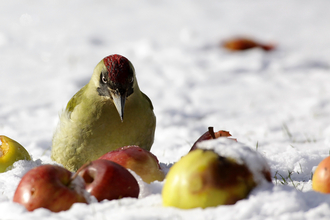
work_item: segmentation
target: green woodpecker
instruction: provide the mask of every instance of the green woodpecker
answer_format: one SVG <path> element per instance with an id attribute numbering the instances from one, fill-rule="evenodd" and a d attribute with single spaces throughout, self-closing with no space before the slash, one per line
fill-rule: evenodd
<path id="1" fill-rule="evenodd" d="M 120 55 L 110 55 L 101 60 L 97 65 L 89 82 L 71 98 L 62 114 L 61 114 L 59 123 L 53 137 L 52 144 L 52 159 L 61 164 L 71 171 L 75 171 L 85 163 L 96 159 L 108 152 L 127 145 L 137 145 L 149 151 L 154 141 L 154 135 L 156 123 L 156 119 L 153 110 L 153 106 L 149 98 L 143 93 L 140 90 L 136 79 L 134 67 L 128 59 Z"/>

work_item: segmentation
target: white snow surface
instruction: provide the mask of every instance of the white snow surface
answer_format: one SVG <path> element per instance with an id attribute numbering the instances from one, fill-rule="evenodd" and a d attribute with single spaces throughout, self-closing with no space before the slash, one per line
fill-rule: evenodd
<path id="1" fill-rule="evenodd" d="M 0 219 L 71 219 L 200 219 L 291 219 L 330 219 L 330 195 L 313 192 L 311 180 L 313 171 L 320 161 L 329 155 L 330 141 L 330 0 L 303 1 L 292 0 L 263 1 L 259 0 L 205 1 L 171 0 L 110 1 L 98 0 L 44 1 L 40 0 L 22 1 L 0 1 L 0 134 L 10 137 L 23 145 L 33 157 L 33 161 L 18 161 L 13 169 L 0 174 Z M 115 53 L 126 56 L 134 64 L 140 89 L 147 94 L 153 103 L 157 121 L 155 140 L 151 150 L 158 158 L 165 170 L 187 153 L 194 142 L 211 126 L 216 130 L 227 130 L 240 142 L 263 155 L 267 161 L 272 172 L 273 184 L 256 188 L 249 197 L 232 205 L 201 209 L 182 210 L 162 207 L 161 190 L 164 182 L 144 183 L 143 196 L 138 199 L 128 198 L 89 204 L 74 204 L 70 210 L 54 213 L 42 208 L 29 213 L 22 205 L 11 202 L 20 179 L 26 172 L 37 165 L 51 163 L 50 150 L 52 135 L 58 122 L 58 115 L 72 96 L 89 81 L 94 67 L 103 57 Z M 254 49 L 242 52 L 230 52 L 218 46 L 224 40 L 237 35 L 248 36 L 266 43 L 271 41 L 277 45 L 277 50 L 270 52 Z"/>

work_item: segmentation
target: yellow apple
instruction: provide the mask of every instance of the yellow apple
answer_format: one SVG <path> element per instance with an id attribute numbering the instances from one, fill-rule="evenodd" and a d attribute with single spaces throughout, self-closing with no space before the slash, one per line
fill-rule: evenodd
<path id="1" fill-rule="evenodd" d="M 171 167 L 166 177 L 162 192 L 163 206 L 171 206 L 184 209 L 196 208 L 198 207 L 202 208 L 233 204 L 240 200 L 245 198 L 249 195 L 250 191 L 260 184 L 271 182 L 270 169 L 264 158 L 260 154 L 248 147 L 224 138 L 203 141 L 198 144 L 198 148 L 190 152 Z"/>
<path id="2" fill-rule="evenodd" d="M 330 156 L 321 161 L 317 167 L 313 175 L 312 182 L 312 186 L 313 190 L 323 193 L 330 193 Z"/>
<path id="3" fill-rule="evenodd" d="M 9 167 L 13 165 L 13 163 L 19 160 L 31 160 L 31 158 L 29 154 L 25 148 L 17 142 L 5 136 L 1 135 L 0 136 L 0 172 L 5 172 Z"/>
<path id="4" fill-rule="evenodd" d="M 237 201 L 246 197 L 252 188 L 256 185 L 253 179 L 251 172 L 243 165 L 237 164 L 234 160 L 220 156 L 216 153 L 210 150 L 206 150 L 196 149 L 185 156 L 171 168 L 167 176 L 162 193 L 164 206 L 172 206 L 185 209 L 200 207 L 203 208 L 226 204 L 233 204 Z"/>

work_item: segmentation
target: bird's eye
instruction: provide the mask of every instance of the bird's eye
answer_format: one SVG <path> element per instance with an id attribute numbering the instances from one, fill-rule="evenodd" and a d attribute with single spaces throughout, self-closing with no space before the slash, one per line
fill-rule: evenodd
<path id="1" fill-rule="evenodd" d="M 107 83 L 107 79 L 103 76 L 102 77 L 102 81 L 103 83 Z"/>
<path id="2" fill-rule="evenodd" d="M 133 77 L 129 79 L 129 83 L 133 83 L 134 79 Z"/>

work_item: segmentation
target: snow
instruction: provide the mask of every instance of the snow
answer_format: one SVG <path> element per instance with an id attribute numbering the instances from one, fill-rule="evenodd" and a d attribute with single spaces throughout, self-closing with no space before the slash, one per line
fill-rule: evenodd
<path id="1" fill-rule="evenodd" d="M 245 219 L 330 219 L 330 196 L 314 192 L 311 187 L 311 179 L 313 171 L 320 161 L 329 155 L 330 143 L 330 23 L 330 2 L 326 0 L 304 1 L 293 0 L 263 1 L 259 0 L 205 1 L 174 0 L 160 1 L 110 1 L 98 0 L 47 1 L 35 0 L 26 2 L 14 0 L 0 2 L 0 134 L 10 137 L 23 145 L 33 157 L 33 161 L 18 161 L 13 169 L 0 174 L 0 219 L 191 219 Z M 89 81 L 94 67 L 103 57 L 115 53 L 126 56 L 134 65 L 141 90 L 147 94 L 153 103 L 157 120 L 156 136 L 152 150 L 166 170 L 188 152 L 193 143 L 211 126 L 216 130 L 227 130 L 241 143 L 257 151 L 265 157 L 272 171 L 273 186 L 256 188 L 247 199 L 241 200 L 234 205 L 203 209 L 182 210 L 162 207 L 161 190 L 163 182 L 157 182 L 145 185 L 143 195 L 138 199 L 127 198 L 116 201 L 87 204 L 75 204 L 69 211 L 54 213 L 42 208 L 28 213 L 23 206 L 12 202 L 13 195 L 20 180 L 27 171 L 40 164 L 55 163 L 50 160 L 51 138 L 58 121 L 58 115 L 72 96 Z M 248 36 L 266 43 L 276 43 L 276 51 L 268 52 L 257 49 L 241 52 L 230 52 L 218 46 L 223 40 L 239 35 Z"/>

